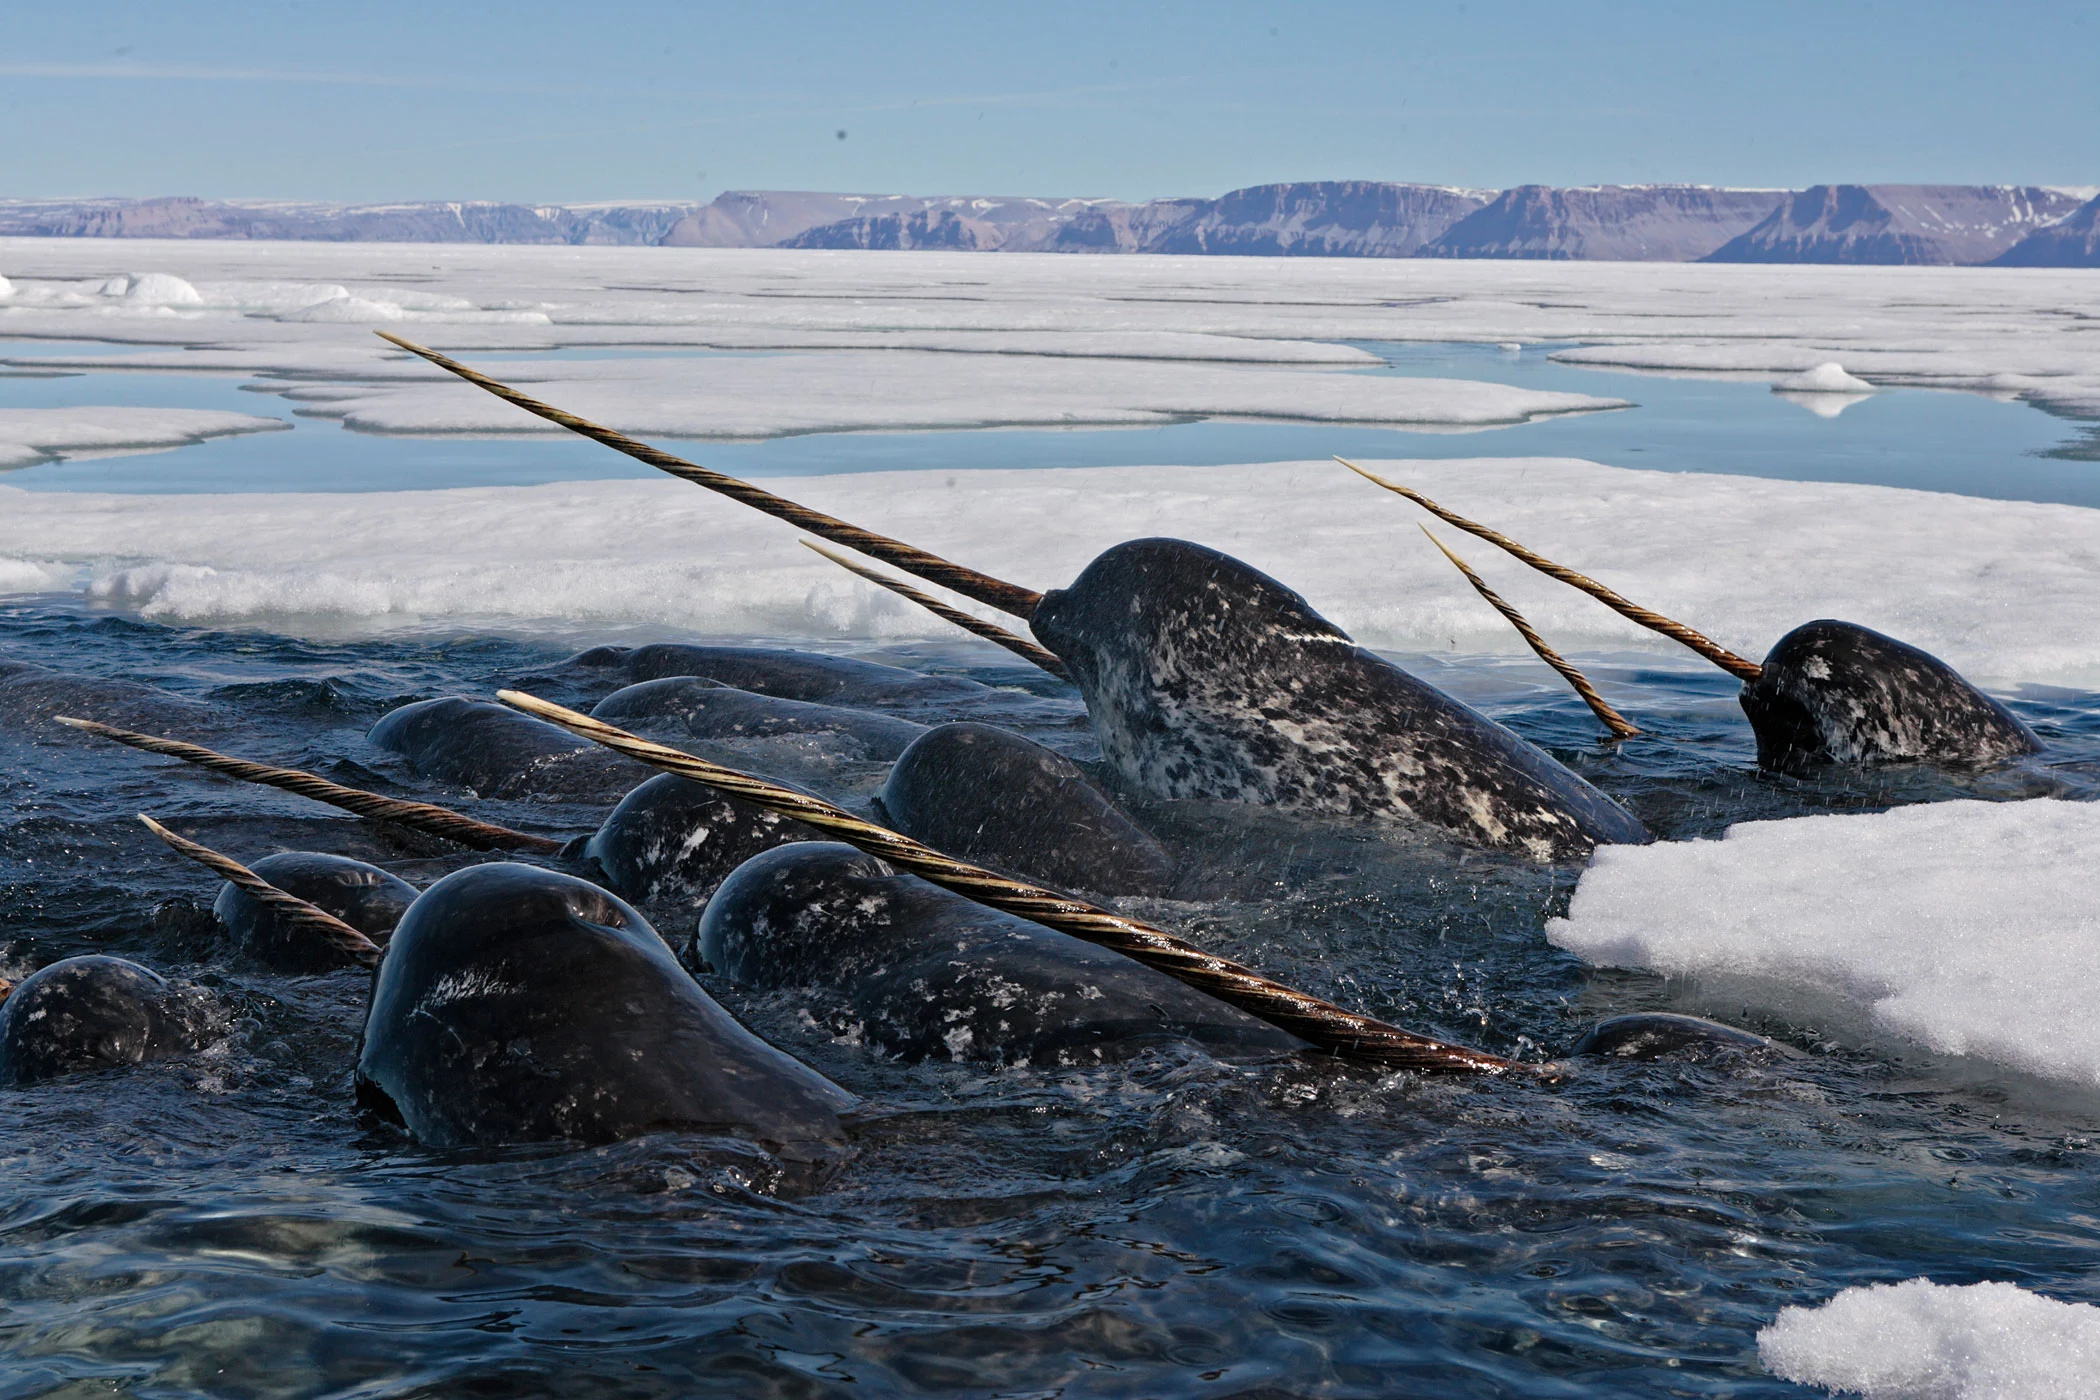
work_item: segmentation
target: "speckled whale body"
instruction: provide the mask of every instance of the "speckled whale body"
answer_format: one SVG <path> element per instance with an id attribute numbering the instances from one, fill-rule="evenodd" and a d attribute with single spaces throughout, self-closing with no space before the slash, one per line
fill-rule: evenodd
<path id="1" fill-rule="evenodd" d="M 710 902 L 700 928 L 698 951 L 712 969 L 754 989 L 805 989 L 832 1026 L 878 1052 L 907 1060 L 931 1059 L 1025 1065 L 1100 1063 L 1166 1039 L 1192 1040 L 1224 1053 L 1264 1054 L 1301 1048 L 1297 1039 L 1122 956 L 954 895 L 842 844 L 816 841 L 768 852 L 738 867 Z"/>
<path id="2" fill-rule="evenodd" d="M 373 727 L 367 738 L 377 747 L 401 754 L 419 774 L 452 783 L 485 797 L 613 800 L 653 771 L 549 724 L 498 704 L 452 696 L 407 704 L 387 713 Z"/>
<path id="3" fill-rule="evenodd" d="M 136 681 L 55 670 L 33 663 L 0 657 L 0 726 L 35 729 L 40 739 L 88 744 L 103 742 L 50 722 L 53 716 L 66 715 L 129 728 L 145 728 L 160 732 L 201 733 L 225 726 L 226 714 L 214 706 Z"/>
<path id="4" fill-rule="evenodd" d="M 1475 844 L 1547 860 L 1577 857 L 1601 843 L 1645 843 L 1649 834 L 1629 813 L 1538 748 L 1428 684 L 1358 646 L 1283 584 L 1216 550 L 1169 538 L 1119 544 L 1095 559 L 1069 588 L 1046 593 L 1030 621 L 1036 637 L 1065 662 L 1083 693 L 1102 752 L 1127 784 L 1160 797 L 1251 803 L 1304 812 L 1419 823 Z"/>
<path id="5" fill-rule="evenodd" d="M 1057 887 L 1110 895 L 1163 893 L 1172 883 L 1175 866 L 1159 844 L 1127 818 L 1072 760 L 1021 735 L 991 726 L 963 721 L 929 730 L 895 762 L 877 801 L 891 827 L 949 855 Z"/>
<path id="6" fill-rule="evenodd" d="M 581 849 L 595 862 L 611 888 L 626 898 L 656 910 L 683 907 L 691 917 L 735 867 L 758 853 L 789 842 L 819 839 L 818 831 L 701 783 L 666 772 L 643 783 L 626 795 Z"/>
<path id="7" fill-rule="evenodd" d="M 1571 1047 L 1570 1055 L 1638 1061 L 1648 1061 L 1675 1054 L 1707 1054 L 1771 1049 L 1774 1043 L 1761 1036 L 1711 1020 L 1675 1013 L 1633 1013 L 1604 1019 L 1593 1026 Z"/>
<path id="8" fill-rule="evenodd" d="M 207 1003 L 194 989 L 173 984 L 140 964 L 104 955 L 85 955 L 54 962 L 24 979 L 0 1005 L 0 1085 L 24 1086 L 74 1072 L 109 1068 L 185 1053 L 198 1048 L 208 1022 Z"/>
<path id="9" fill-rule="evenodd" d="M 383 945 L 418 893 L 415 887 L 380 868 L 348 857 L 314 852 L 280 852 L 253 862 L 250 868 L 270 884 L 321 908 Z M 315 973 L 356 965 L 356 959 L 346 950 L 310 932 L 288 924 L 277 912 L 229 883 L 221 886 L 212 910 L 242 953 L 275 970 L 292 973 Z"/>
<path id="10" fill-rule="evenodd" d="M 744 1029 L 691 979 L 647 921 L 619 899 L 582 880 L 530 866 L 496 862 L 456 872 L 426 890 L 398 926 L 374 984 L 356 1075 L 359 1101 L 427 1145 L 444 1147 L 564 1139 L 598 1143 L 663 1128 L 720 1131 L 755 1138 L 788 1156 L 841 1138 L 839 1116 L 856 1102 L 849 1093 Z"/>
<path id="11" fill-rule="evenodd" d="M 1918 648 L 1856 624 L 1826 619 L 1803 624 L 1780 639 L 1764 660 L 1762 677 L 1745 685 L 1739 699 L 1755 733 L 1760 765 L 1779 770 L 1796 770 L 1825 764 L 1934 763 L 1955 766 L 1984 766 L 2038 753 L 2042 742 L 2008 709 L 1980 691 L 1945 663 Z"/>
<path id="12" fill-rule="evenodd" d="M 624 687 L 594 706 L 592 715 L 624 727 L 676 725 L 683 734 L 698 740 L 724 742 L 805 736 L 816 742 L 843 743 L 866 759 L 885 762 L 893 760 L 926 730 L 924 726 L 890 714 L 751 693 L 705 677 L 664 677 Z"/>

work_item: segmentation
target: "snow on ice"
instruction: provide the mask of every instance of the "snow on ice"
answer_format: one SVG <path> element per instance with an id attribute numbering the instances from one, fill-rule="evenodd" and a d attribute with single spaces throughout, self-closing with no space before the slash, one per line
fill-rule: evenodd
<path id="1" fill-rule="evenodd" d="M 110 406 L 30 409 L 0 409 L 0 468 L 19 467 L 63 457 L 165 450 L 216 437 L 288 429 L 291 425 L 278 419 L 224 411 Z"/>
<path id="2" fill-rule="evenodd" d="M 1567 917 L 1548 923 L 1547 938 L 1593 964 L 1645 968 L 1672 975 L 1745 978 L 1842 999 L 1863 1008 L 1879 1028 L 1944 1054 L 1976 1056 L 2043 1077 L 2100 1087 L 2100 1022 L 2092 1014 L 2092 989 L 2100 985 L 2100 899 L 2088 874 L 2100 857 L 2100 804 L 2037 800 L 2011 803 L 1945 802 L 1869 814 L 1820 815 L 1735 825 L 1721 839 L 1599 849 L 1572 898 Z"/>
<path id="3" fill-rule="evenodd" d="M 1766 1369 L 1783 1379 L 1876 1400 L 2079 1400 L 2100 1390 L 2100 1307 L 2053 1300 L 2001 1281 L 1950 1287 L 1919 1278 L 1900 1283 L 1848 1288 L 1819 1307 L 1787 1307 L 1758 1337 L 1759 1358 Z"/>

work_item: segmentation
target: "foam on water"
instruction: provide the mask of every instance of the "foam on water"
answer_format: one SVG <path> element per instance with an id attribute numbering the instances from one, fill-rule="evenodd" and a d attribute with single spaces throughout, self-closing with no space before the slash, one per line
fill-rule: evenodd
<path id="1" fill-rule="evenodd" d="M 2100 1392 L 2100 1307 L 2055 1301 L 2002 1281 L 1947 1287 L 1919 1277 L 1902 1283 L 1846 1289 L 1819 1307 L 1787 1307 L 1758 1337 L 1759 1358 L 1769 1370 L 1786 1379 L 1875 1400 L 2076 1400 Z"/>

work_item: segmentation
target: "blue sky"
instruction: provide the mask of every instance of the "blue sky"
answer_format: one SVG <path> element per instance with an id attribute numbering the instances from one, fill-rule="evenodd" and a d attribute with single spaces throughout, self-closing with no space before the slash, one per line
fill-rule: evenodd
<path id="1" fill-rule="evenodd" d="M 1664 181 L 1793 186 L 1823 181 L 2100 183 L 2100 5 L 2081 3 L 1530 3 L 1086 3 L 676 4 L 621 0 L 320 4 L 312 0 L 17 3 L 0 12 L 0 196 L 191 194 L 350 200 L 702 198 L 725 188 L 1126 196 L 1201 194 L 1283 179 L 1374 178 L 1489 186 Z"/>

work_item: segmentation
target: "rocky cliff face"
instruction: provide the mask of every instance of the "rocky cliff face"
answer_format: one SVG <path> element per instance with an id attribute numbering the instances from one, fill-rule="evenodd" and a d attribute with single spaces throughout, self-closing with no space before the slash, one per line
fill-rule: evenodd
<path id="1" fill-rule="evenodd" d="M 2094 197 L 2059 222 L 2033 231 L 1993 261 L 1992 266 L 2059 267 L 2100 267 L 2100 197 Z"/>
<path id="2" fill-rule="evenodd" d="M 343 241 L 653 245 L 693 208 L 689 205 L 618 205 L 534 206 L 481 202 L 444 202 L 349 206 L 284 202 L 222 202 L 177 198 L 54 202 L 0 201 L 0 235 Z"/>
<path id="3" fill-rule="evenodd" d="M 1180 218 L 1162 224 L 1140 250 L 1165 253 L 1204 254 L 1403 257 L 1413 255 L 1467 215 L 1487 204 L 1492 192 L 1426 185 L 1359 181 L 1326 181 L 1257 186 L 1232 192 L 1214 201 L 1178 201 Z"/>
<path id="4" fill-rule="evenodd" d="M 1656 185 L 1567 188 L 1524 186 L 1509 189 L 1456 223 L 1421 249 L 1421 256 L 1569 260 L 1685 261 L 1702 258 L 1766 217 L 1786 197 L 1783 191 L 1734 190 L 1709 187 Z"/>
<path id="5" fill-rule="evenodd" d="M 2080 204 L 2076 194 L 2045 187 L 2023 186 L 1820 185 L 1788 196 L 1765 220 L 1708 255 L 1711 262 L 1964 265 L 1991 262 L 2034 231 L 2063 219 Z"/>

